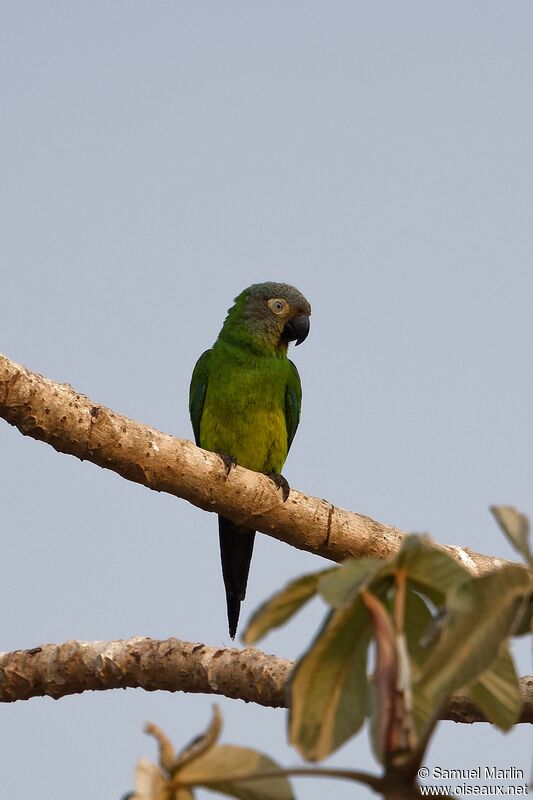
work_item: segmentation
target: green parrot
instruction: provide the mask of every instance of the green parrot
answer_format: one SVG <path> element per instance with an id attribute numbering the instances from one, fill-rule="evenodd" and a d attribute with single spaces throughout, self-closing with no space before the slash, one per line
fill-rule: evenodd
<path id="1" fill-rule="evenodd" d="M 303 295 L 294 287 L 281 283 L 268 282 L 252 285 L 239 294 L 229 311 L 214 346 L 202 354 L 195 365 L 190 385 L 189 408 L 196 444 L 203 448 L 220 454 L 229 470 L 234 463 L 255 471 L 267 474 L 284 490 L 284 500 L 288 495 L 289 488 L 281 472 L 299 423 L 301 403 L 301 384 L 296 366 L 287 358 L 288 342 L 295 341 L 297 345 L 304 341 L 309 332 L 310 305 Z M 235 638 L 241 605 L 245 595 L 256 531 L 219 516 L 219 540 L 230 637 Z"/>

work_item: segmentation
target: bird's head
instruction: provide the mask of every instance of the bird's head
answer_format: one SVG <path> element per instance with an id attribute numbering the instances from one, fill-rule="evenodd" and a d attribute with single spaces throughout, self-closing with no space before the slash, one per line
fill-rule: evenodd
<path id="1" fill-rule="evenodd" d="M 283 354 L 287 351 L 288 342 L 294 341 L 297 345 L 302 343 L 309 333 L 311 308 L 305 297 L 295 287 L 282 283 L 266 282 L 249 286 L 236 298 L 234 306 L 229 309 L 222 333 L 231 338 L 245 339 L 254 346 Z"/>

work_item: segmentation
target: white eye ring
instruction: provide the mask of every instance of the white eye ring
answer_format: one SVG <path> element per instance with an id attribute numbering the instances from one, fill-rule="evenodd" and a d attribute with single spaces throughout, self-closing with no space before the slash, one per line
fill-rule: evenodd
<path id="1" fill-rule="evenodd" d="M 273 298 L 268 300 L 268 305 L 271 311 L 277 315 L 280 315 L 286 312 L 288 308 L 288 304 L 286 300 L 282 298 Z"/>

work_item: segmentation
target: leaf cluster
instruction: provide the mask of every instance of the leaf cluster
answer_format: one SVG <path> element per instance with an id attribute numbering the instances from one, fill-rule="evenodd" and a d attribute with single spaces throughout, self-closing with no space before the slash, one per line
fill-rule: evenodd
<path id="1" fill-rule="evenodd" d="M 156 738 L 159 750 L 159 763 L 155 764 L 147 759 L 140 759 L 136 771 L 134 792 L 128 795 L 129 800 L 194 800 L 194 788 L 203 787 L 240 800 L 295 800 L 289 782 L 276 763 L 267 756 L 253 749 L 230 745 L 218 744 L 222 726 L 222 720 L 218 707 L 214 706 L 213 718 L 207 730 L 196 738 L 179 753 L 175 753 L 171 743 L 164 733 L 156 725 L 148 724 L 144 730 Z"/>
<path id="2" fill-rule="evenodd" d="M 476 578 L 452 556 L 425 536 L 407 536 L 399 552 L 392 559 L 348 559 L 341 566 L 298 578 L 267 601 L 251 618 L 243 638 L 249 644 L 255 643 L 271 629 L 285 623 L 316 594 L 329 606 L 323 625 L 293 671 L 289 686 L 289 740 L 307 760 L 318 761 L 328 756 L 359 730 L 369 716 L 372 746 L 387 775 L 397 774 L 402 780 L 413 780 L 439 716 L 450 695 L 461 687 L 490 722 L 505 731 L 517 721 L 521 707 L 519 683 L 508 645 L 509 637 L 531 630 L 533 582 L 532 571 L 517 564 L 506 564 L 492 572 Z M 492 509 L 509 538 L 532 564 L 523 517 L 512 509 Z M 373 675 L 367 673 L 373 655 Z"/>
<path id="3" fill-rule="evenodd" d="M 252 749 L 218 744 L 222 721 L 217 706 L 209 729 L 177 755 L 165 735 L 154 724 L 146 727 L 159 743 L 159 765 L 143 759 L 138 764 L 132 800 L 194 800 L 194 788 L 201 786 L 240 800 L 293 800 L 287 774 L 313 774 L 359 781 L 390 797 L 420 797 L 415 778 L 436 724 L 451 694 L 461 689 L 491 723 L 505 731 L 517 722 L 521 708 L 520 688 L 509 646 L 509 637 L 531 632 L 533 615 L 533 558 L 529 543 L 528 518 L 511 507 L 495 506 L 491 510 L 506 536 L 525 559 L 527 566 L 509 563 L 477 578 L 460 563 L 426 536 L 407 536 L 399 552 L 390 559 L 347 559 L 342 565 L 297 578 L 265 602 L 253 615 L 242 638 L 252 645 L 273 629 L 284 624 L 315 596 L 320 596 L 328 608 L 326 617 L 306 652 L 296 664 L 288 684 L 289 740 L 307 761 L 323 760 L 355 734 L 369 717 L 372 746 L 384 769 L 382 778 L 356 772 L 316 769 L 282 769 L 266 756 Z"/>

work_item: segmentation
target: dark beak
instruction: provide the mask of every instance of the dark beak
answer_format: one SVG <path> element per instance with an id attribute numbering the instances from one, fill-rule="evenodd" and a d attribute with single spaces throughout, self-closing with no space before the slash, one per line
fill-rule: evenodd
<path id="1" fill-rule="evenodd" d="M 296 341 L 296 346 L 302 343 L 308 336 L 310 328 L 310 321 L 308 315 L 303 314 L 293 318 L 286 323 L 283 330 L 282 338 L 287 342 Z"/>

